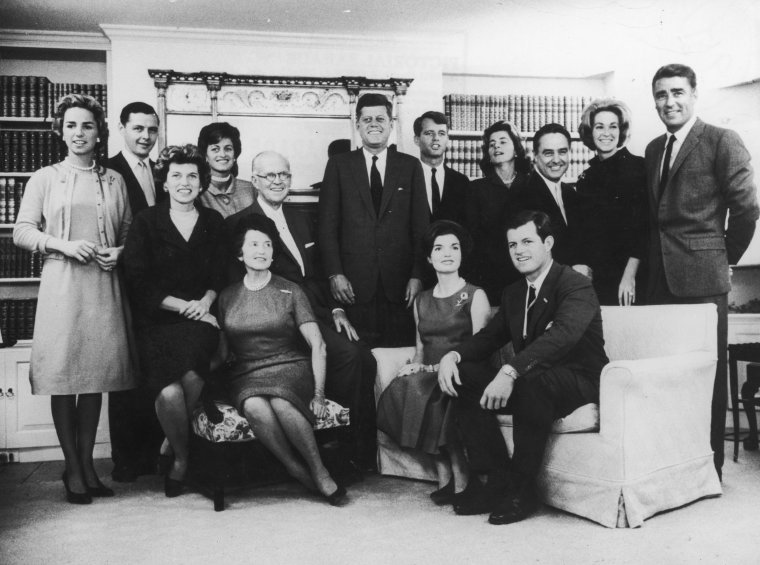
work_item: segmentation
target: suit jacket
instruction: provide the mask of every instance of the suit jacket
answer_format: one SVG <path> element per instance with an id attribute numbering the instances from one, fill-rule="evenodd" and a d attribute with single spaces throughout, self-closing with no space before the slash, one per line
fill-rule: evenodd
<path id="1" fill-rule="evenodd" d="M 729 264 L 735 264 L 741 257 L 751 241 L 759 214 L 757 198 L 749 154 L 739 136 L 733 131 L 709 125 L 698 119 L 681 145 L 671 167 L 669 177 L 661 198 L 659 196 L 660 165 L 665 151 L 666 134 L 654 139 L 646 148 L 645 157 L 647 176 L 650 223 L 649 260 L 654 264 L 661 260 L 669 289 L 675 296 L 696 297 L 723 294 L 730 290 Z"/>
<path id="2" fill-rule="evenodd" d="M 443 219 L 454 221 L 464 226 L 466 221 L 466 205 L 470 182 L 467 176 L 444 165 L 445 177 L 442 196 L 439 208 L 437 214 L 431 214 L 431 222 L 436 220 Z"/>
<path id="3" fill-rule="evenodd" d="M 597 383 L 602 369 L 609 362 L 605 353 L 600 306 L 590 280 L 586 277 L 554 261 L 538 294 L 527 329 L 527 336 L 524 340 L 522 334 L 524 321 L 527 286 L 525 279 L 515 282 L 504 290 L 499 311 L 482 330 L 470 338 L 456 350 L 461 356 L 462 361 L 484 360 L 501 347 L 511 341 L 516 354 L 510 363 L 521 376 L 530 378 L 530 372 L 547 370 L 553 367 L 562 366 Z"/>
<path id="4" fill-rule="evenodd" d="M 410 278 L 423 279 L 425 261 L 421 245 L 421 238 L 429 223 L 430 214 L 425 189 L 422 167 L 416 158 L 389 148 L 379 214 L 375 213 L 370 193 L 370 185 L 362 149 L 334 156 L 327 162 L 319 204 L 319 224 L 318 233 L 324 268 L 327 275 L 343 274 L 350 280 L 359 304 L 373 300 L 380 280 L 389 301 L 399 303 L 403 301 L 406 286 Z"/>
<path id="5" fill-rule="evenodd" d="M 147 201 L 145 195 L 139 182 L 122 152 L 120 152 L 107 160 L 107 167 L 112 169 L 120 173 L 124 179 L 127 187 L 127 193 L 133 216 L 135 216 L 144 209 L 148 207 Z M 156 205 L 166 198 L 167 194 L 156 186 Z M 150 160 L 151 173 L 153 173 L 155 166 L 155 162 Z"/>
<path id="6" fill-rule="evenodd" d="M 331 312 L 333 308 L 340 307 L 330 294 L 328 282 L 322 271 L 314 226 L 311 218 L 306 214 L 295 210 L 287 206 L 283 206 L 283 211 L 287 225 L 294 239 L 304 263 L 305 274 L 301 272 L 298 262 L 289 249 L 280 240 L 278 253 L 270 269 L 274 274 L 300 285 L 306 294 L 317 317 L 326 323 L 332 323 Z M 256 198 L 250 206 L 226 218 L 228 233 L 232 234 L 241 219 L 251 214 L 266 215 Z M 235 279 L 234 283 L 245 275 L 245 270 L 241 263 L 234 258 L 230 258 Z"/>
<path id="7" fill-rule="evenodd" d="M 543 211 L 549 216 L 554 232 L 555 241 L 552 255 L 555 260 L 564 265 L 587 264 L 580 242 L 581 237 L 580 232 L 583 223 L 581 198 L 573 188 L 569 185 L 562 183 L 562 197 L 567 217 L 566 221 L 548 186 L 542 177 L 534 170 L 530 175 L 526 184 L 521 186 L 515 195 L 518 209 Z"/>

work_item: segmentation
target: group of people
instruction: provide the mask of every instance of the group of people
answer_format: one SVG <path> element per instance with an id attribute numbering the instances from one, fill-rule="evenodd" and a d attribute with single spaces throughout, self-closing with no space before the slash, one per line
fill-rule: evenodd
<path id="1" fill-rule="evenodd" d="M 569 163 L 571 136 L 562 125 L 549 123 L 534 133 L 532 164 L 514 125 L 500 120 L 483 132 L 483 178 L 472 181 L 444 164 L 449 132 L 445 115 L 430 110 L 413 122 L 419 160 L 388 145 L 393 125 L 392 103 L 382 94 L 364 94 L 356 104 L 356 125 L 363 147 L 329 157 L 321 186 L 316 229 L 308 214 L 283 205 L 293 181 L 287 157 L 267 150 L 253 158 L 251 184 L 238 178 L 239 130 L 224 122 L 203 127 L 196 145 L 166 147 L 154 164 L 149 157 L 159 130 L 154 108 L 139 102 L 126 106 L 119 117 L 126 148 L 103 166 L 96 158 L 108 135 L 102 109 L 87 96 L 69 95 L 60 101 L 53 126 L 69 151 L 64 162 L 37 171 L 28 183 L 14 232 L 15 244 L 44 254 L 30 375 L 34 394 L 48 394 L 67 467 L 62 480 L 71 503 L 114 494 L 95 474 L 91 456 L 103 392 L 108 392 L 115 481 L 130 481 L 155 469 L 158 455 L 166 466 L 165 495 L 181 495 L 187 470 L 189 421 L 205 382 L 221 373 L 230 402 L 247 418 L 257 437 L 299 482 L 335 506 L 346 501 L 346 492 L 324 467 L 311 425 L 324 414 L 327 396 L 351 409 L 351 463 L 360 470 L 376 469 L 376 429 L 384 431 L 402 446 L 435 455 L 439 480 L 431 499 L 463 515 L 489 513 L 489 522 L 500 525 L 524 519 L 538 507 L 535 482 L 552 422 L 586 403 L 599 401 L 599 377 L 606 362 L 600 305 L 713 302 L 719 307 L 718 352 L 711 434 L 717 472 L 722 472 L 726 399 L 725 370 L 729 269 L 748 248 L 759 212 L 748 152 L 735 132 L 704 124 L 693 111 L 697 92 L 695 72 L 682 64 L 660 67 L 651 82 L 655 106 L 668 132 L 650 143 L 643 159 L 625 149 L 630 129 L 630 110 L 617 99 L 594 100 L 583 112 L 579 137 L 596 154 L 574 188 L 561 182 Z M 374 404 L 375 361 L 369 348 L 416 344 L 415 354 Z M 514 413 L 514 454 L 510 460 L 495 415 Z M 499 368 L 491 364 L 492 354 L 511 342 L 514 356 Z"/>

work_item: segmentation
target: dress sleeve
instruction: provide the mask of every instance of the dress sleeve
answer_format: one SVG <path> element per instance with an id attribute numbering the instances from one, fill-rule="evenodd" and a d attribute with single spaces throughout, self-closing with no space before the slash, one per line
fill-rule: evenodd
<path id="1" fill-rule="evenodd" d="M 47 184 L 44 175 L 38 170 L 30 178 L 26 185 L 13 232 L 13 240 L 15 245 L 27 250 L 46 252 L 46 242 L 52 237 L 44 232 L 45 219 L 43 215 L 43 211 Z"/>
<path id="2" fill-rule="evenodd" d="M 292 289 L 293 311 L 297 327 L 309 322 L 317 322 L 307 296 L 298 286 L 294 285 Z"/>

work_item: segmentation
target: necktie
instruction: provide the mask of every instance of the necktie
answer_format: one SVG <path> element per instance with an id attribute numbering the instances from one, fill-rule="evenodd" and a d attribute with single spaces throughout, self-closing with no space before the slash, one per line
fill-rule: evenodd
<path id="1" fill-rule="evenodd" d="M 148 206 L 153 206 L 155 203 L 155 197 L 151 180 L 151 176 L 147 166 L 144 161 L 139 161 L 138 164 L 139 176 L 138 180 L 145 195 Z"/>
<path id="2" fill-rule="evenodd" d="M 432 168 L 431 182 L 432 202 L 432 206 L 431 206 L 433 217 L 437 214 L 440 207 L 440 202 L 441 198 L 440 193 L 440 189 L 436 177 L 437 168 Z"/>
<path id="3" fill-rule="evenodd" d="M 676 139 L 674 135 L 671 135 L 668 141 L 664 158 L 660 180 L 659 189 L 659 197 L 661 197 L 667 184 L 669 173 L 673 146 Z"/>
<path id="4" fill-rule="evenodd" d="M 370 186 L 372 201 L 376 214 L 379 214 L 383 187 L 381 177 L 378 169 L 376 165 L 378 158 L 377 156 L 372 156 L 372 164 L 370 176 Z"/>
<path id="5" fill-rule="evenodd" d="M 523 339 L 527 338 L 527 330 L 528 324 L 530 320 L 530 315 L 532 311 L 532 307 L 536 300 L 536 291 L 535 287 L 529 283 L 527 296 L 523 330 Z"/>

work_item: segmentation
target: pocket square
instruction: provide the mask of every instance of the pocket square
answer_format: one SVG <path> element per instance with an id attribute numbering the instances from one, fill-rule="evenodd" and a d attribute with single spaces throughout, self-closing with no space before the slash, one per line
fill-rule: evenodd
<path id="1" fill-rule="evenodd" d="M 315 242 L 309 242 L 304 245 L 304 248 L 308 248 L 311 247 L 315 245 Z"/>
<path id="2" fill-rule="evenodd" d="M 400 187 L 396 190 L 401 191 L 406 190 L 402 187 Z"/>
<path id="3" fill-rule="evenodd" d="M 550 329 L 553 325 L 553 321 L 550 321 L 546 326 L 544 331 L 546 331 Z"/>

